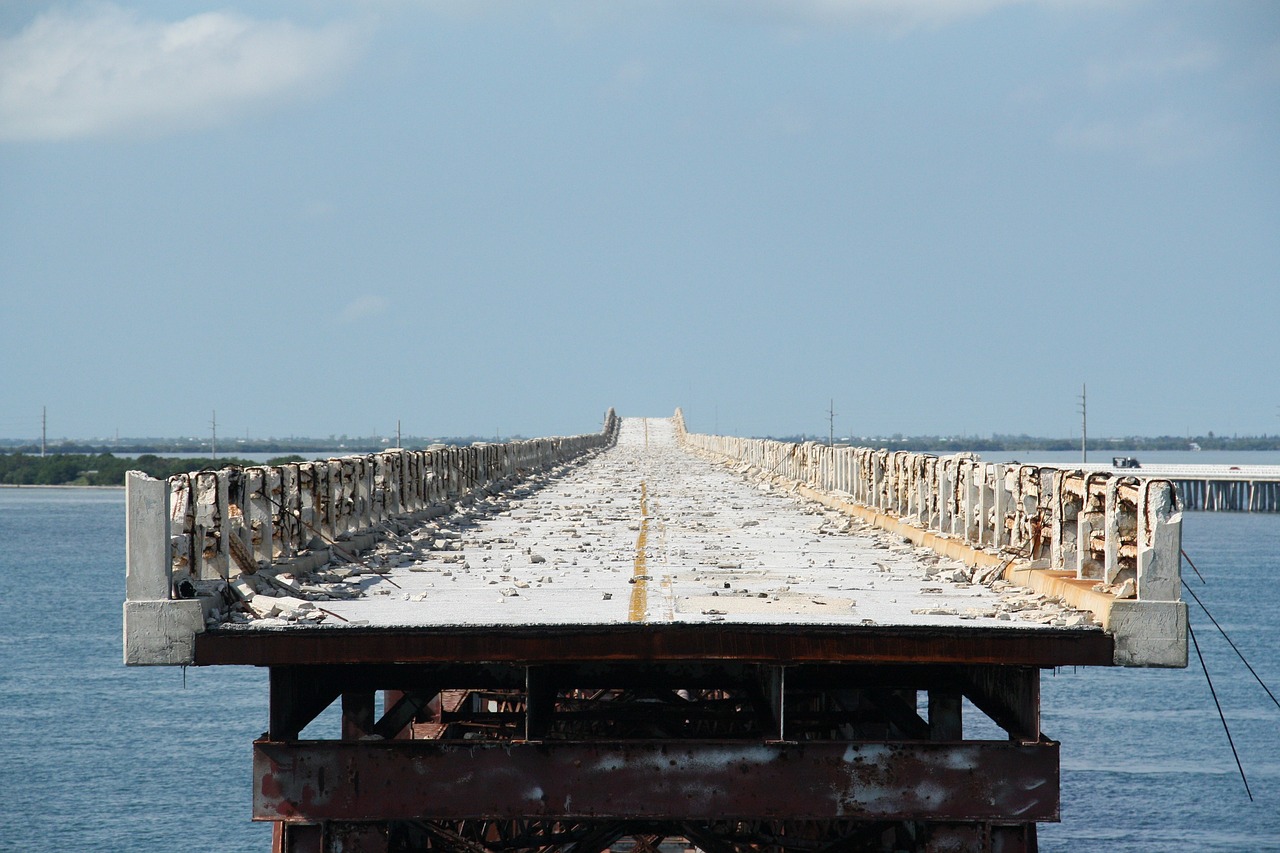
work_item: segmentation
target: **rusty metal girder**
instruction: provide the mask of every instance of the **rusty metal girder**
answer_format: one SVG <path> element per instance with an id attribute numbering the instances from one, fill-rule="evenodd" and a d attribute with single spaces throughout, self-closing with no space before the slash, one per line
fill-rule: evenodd
<path id="1" fill-rule="evenodd" d="M 225 628 L 206 631 L 195 637 L 195 665 L 265 665 L 461 663 L 486 663 L 683 662 L 822 663 L 1003 664 L 1037 666 L 1112 665 L 1115 640 L 1101 630 L 913 626 L 739 625 L 715 624 L 625 624 L 606 626 L 443 627 L 394 629 L 327 626 L 274 630 Z"/>
<path id="2" fill-rule="evenodd" d="M 768 743 L 735 741 L 474 743 L 429 741 L 285 742 L 259 740 L 254 747 L 254 819 L 316 822 L 328 820 L 397 820 L 530 817 L 689 820 L 714 818 L 1054 822 L 1059 818 L 1059 755 L 1057 742 L 834 742 Z"/>

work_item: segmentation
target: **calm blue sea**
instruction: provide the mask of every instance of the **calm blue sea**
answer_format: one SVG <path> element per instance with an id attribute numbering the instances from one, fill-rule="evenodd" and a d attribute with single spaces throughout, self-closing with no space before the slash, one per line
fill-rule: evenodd
<path id="1" fill-rule="evenodd" d="M 0 851 L 268 851 L 270 829 L 250 822 L 250 742 L 266 728 L 266 677 L 263 671 L 225 667 L 186 670 L 126 668 L 120 663 L 120 617 L 123 594 L 123 492 L 114 490 L 0 489 Z M 1280 851 L 1280 714 L 1202 614 L 1192 617 L 1257 801 L 1248 802 L 1196 659 L 1187 670 L 1069 669 L 1043 675 L 1043 729 L 1062 743 L 1063 823 L 1042 826 L 1041 845 L 1045 851 Z M 1207 577 L 1207 585 L 1187 577 L 1274 692 L 1280 692 L 1280 515 L 1187 514 L 1183 545 Z"/>

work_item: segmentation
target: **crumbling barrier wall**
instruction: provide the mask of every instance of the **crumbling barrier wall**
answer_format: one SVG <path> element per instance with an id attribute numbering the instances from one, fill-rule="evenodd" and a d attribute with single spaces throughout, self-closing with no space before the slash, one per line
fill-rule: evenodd
<path id="1" fill-rule="evenodd" d="M 859 447 L 834 447 L 810 442 L 802 444 L 686 432 L 682 412 L 676 411 L 677 432 L 681 443 L 853 501 L 910 524 L 961 541 L 977 549 L 991 549 L 1041 568 L 1071 572 L 1075 578 L 1107 585 L 1117 597 L 1151 601 L 1180 600 L 1181 511 L 1175 486 L 1170 480 L 1137 478 L 1101 472 L 1087 473 L 1067 468 L 983 462 L 969 453 L 945 456 Z"/>
<path id="2" fill-rule="evenodd" d="M 452 502 L 465 492 L 546 469 L 615 440 L 618 418 L 610 408 L 602 433 L 457 447 L 440 445 L 424 450 L 392 450 L 374 454 L 271 466 L 235 467 L 177 475 L 169 479 L 170 559 L 174 578 L 186 576 L 199 580 L 226 579 L 325 545 L 341 542 L 384 521 Z"/>
<path id="3" fill-rule="evenodd" d="M 614 443 L 620 421 L 611 408 L 599 433 L 457 447 L 440 445 L 419 451 L 401 450 L 274 466 L 232 467 L 181 474 L 162 481 L 131 471 L 126 478 L 127 530 L 125 629 L 125 663 L 182 663 L 190 659 L 190 637 L 204 628 L 199 602 L 185 600 L 174 590 L 184 582 L 227 580 L 320 548 L 341 548 L 343 542 L 388 520 L 451 503 L 469 491 L 520 478 Z"/>

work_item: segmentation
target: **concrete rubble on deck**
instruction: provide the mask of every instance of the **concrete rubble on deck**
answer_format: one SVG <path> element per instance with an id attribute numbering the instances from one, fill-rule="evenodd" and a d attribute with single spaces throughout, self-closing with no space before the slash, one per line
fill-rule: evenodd
<path id="1" fill-rule="evenodd" d="M 470 500 L 427 523 L 385 525 L 380 542 L 363 554 L 337 557 L 309 572 L 263 570 L 232 581 L 239 601 L 210 613 L 208 624 L 243 625 L 245 630 L 277 629 L 319 622 L 365 626 L 604 624 L 640 621 L 1050 627 L 1096 628 L 1089 613 L 1004 581 L 995 570 L 976 570 L 766 483 L 704 460 L 678 447 L 671 419 L 624 419 L 615 447 L 525 482 L 515 490 Z"/>

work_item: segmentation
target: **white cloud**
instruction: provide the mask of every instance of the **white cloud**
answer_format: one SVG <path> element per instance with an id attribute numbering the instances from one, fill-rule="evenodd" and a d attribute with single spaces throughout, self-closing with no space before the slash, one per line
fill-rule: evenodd
<path id="1" fill-rule="evenodd" d="M 382 296 L 374 295 L 366 295 L 358 298 L 345 306 L 340 312 L 340 319 L 345 322 L 350 322 L 386 314 L 389 306 L 388 300 Z"/>
<path id="2" fill-rule="evenodd" d="M 1115 84 L 1162 78 L 1174 75 L 1206 71 L 1219 64 L 1221 57 L 1218 49 L 1210 45 L 1199 45 L 1174 53 L 1131 56 L 1121 59 L 1095 60 L 1089 64 L 1086 74 L 1089 84 L 1097 89 Z"/>
<path id="3" fill-rule="evenodd" d="M 253 107 L 309 92 L 347 64 L 366 37 L 362 28 L 342 23 L 311 30 L 286 21 L 262 21 L 230 13 L 204 13 L 176 22 L 149 21 L 113 5 L 83 7 L 74 13 L 56 11 L 42 14 L 17 35 L 0 40 L 0 139 L 66 139 L 90 136 L 163 133 L 221 123 Z"/>
<path id="4" fill-rule="evenodd" d="M 965 19 L 980 17 L 1006 7 L 1033 5 L 1055 10 L 1094 9 L 1113 11 L 1120 5 L 1129 5 L 1143 0 L 637 0 L 627 3 L 601 3 L 596 0 L 565 0 L 550 4 L 535 0 L 417 0 L 440 14 L 456 18 L 476 19 L 491 16 L 510 16 L 515 9 L 525 13 L 548 15 L 565 33 L 581 35 L 602 24 L 624 20 L 630 15 L 658 11 L 674 12 L 682 16 L 700 12 L 719 20 L 765 22 L 799 30 L 796 36 L 815 26 L 865 26 L 902 32 L 921 27 L 939 27 Z"/>
<path id="5" fill-rule="evenodd" d="M 956 20 L 985 14 L 1000 7 L 1017 4 L 1026 0 L 793 0 L 756 0 L 755 6 L 772 14 L 794 19 L 833 23 L 865 23 L 898 27 L 936 26 Z"/>
<path id="6" fill-rule="evenodd" d="M 702 0 L 706 4 L 731 15 L 745 11 L 785 23 L 797 25 L 866 25 L 900 32 L 918 28 L 936 28 L 966 19 L 981 17 L 1003 8 L 1022 5 L 1037 5 L 1050 8 L 1105 8 L 1108 0 Z"/>
<path id="7" fill-rule="evenodd" d="M 1238 130 L 1228 126 L 1207 124 L 1195 121 L 1181 112 L 1171 110 L 1152 113 L 1127 121 L 1104 121 L 1069 125 L 1058 132 L 1057 141 L 1061 146 L 1083 150 L 1133 154 L 1154 165 L 1162 165 L 1196 159 L 1219 151 L 1235 143 L 1240 135 Z"/>

